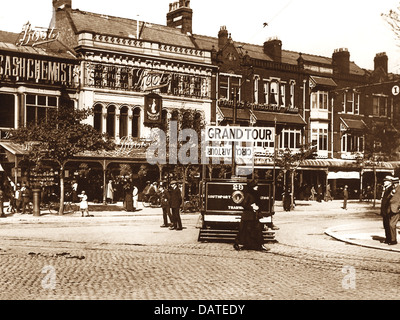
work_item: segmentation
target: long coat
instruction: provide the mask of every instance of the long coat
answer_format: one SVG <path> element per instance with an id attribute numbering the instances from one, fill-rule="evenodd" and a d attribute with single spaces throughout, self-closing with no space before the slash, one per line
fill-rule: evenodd
<path id="1" fill-rule="evenodd" d="M 169 191 L 170 199 L 170 208 L 180 208 L 180 207 L 182 203 L 182 197 L 181 192 L 179 188 L 176 188 Z"/>

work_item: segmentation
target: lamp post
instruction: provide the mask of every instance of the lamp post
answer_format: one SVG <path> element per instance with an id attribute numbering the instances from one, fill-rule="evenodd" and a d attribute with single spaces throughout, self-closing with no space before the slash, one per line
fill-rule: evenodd
<path id="1" fill-rule="evenodd" d="M 273 203 L 272 212 L 276 211 L 275 210 L 274 206 L 275 206 L 276 185 L 276 167 L 277 147 L 276 149 L 277 141 L 277 130 L 276 132 L 277 126 L 277 119 L 275 115 L 274 120 L 274 129 L 275 133 L 274 142 L 274 148 L 273 167 Z"/>

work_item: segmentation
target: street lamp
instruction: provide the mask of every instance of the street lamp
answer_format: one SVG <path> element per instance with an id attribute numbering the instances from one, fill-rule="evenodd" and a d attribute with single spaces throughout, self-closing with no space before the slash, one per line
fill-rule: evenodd
<path id="1" fill-rule="evenodd" d="M 276 184 L 276 167 L 277 147 L 276 149 L 277 141 L 277 130 L 276 132 L 277 126 L 277 119 L 275 115 L 274 120 L 274 129 L 275 133 L 274 142 L 274 148 L 273 167 L 273 203 L 272 212 L 276 211 L 275 210 L 274 208 L 275 204 Z"/>

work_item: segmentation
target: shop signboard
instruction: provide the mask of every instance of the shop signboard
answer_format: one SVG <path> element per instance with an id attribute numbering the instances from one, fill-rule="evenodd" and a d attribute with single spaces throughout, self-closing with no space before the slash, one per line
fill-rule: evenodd
<path id="1" fill-rule="evenodd" d="M 162 121 L 162 100 L 161 96 L 158 95 L 153 93 L 151 93 L 145 96 L 144 111 L 144 124 L 148 126 L 151 126 L 160 125 Z"/>
<path id="2" fill-rule="evenodd" d="M 215 182 L 207 182 L 206 187 L 205 211 L 208 213 L 219 214 L 230 214 L 234 215 L 241 214 L 243 207 L 242 205 L 247 184 L 246 182 L 232 181 L 223 182 L 217 181 Z M 261 212 L 264 216 L 268 216 L 270 213 L 272 197 L 271 188 L 271 184 L 261 182 L 258 184 L 261 204 Z"/>

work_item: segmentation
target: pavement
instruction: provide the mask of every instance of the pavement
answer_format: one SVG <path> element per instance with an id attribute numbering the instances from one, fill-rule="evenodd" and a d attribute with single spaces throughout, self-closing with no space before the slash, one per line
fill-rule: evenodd
<path id="1" fill-rule="evenodd" d="M 350 202 L 348 210 L 345 211 L 340 208 L 340 200 L 320 204 L 319 203 L 306 201 L 304 203 L 300 202 L 292 212 L 303 213 L 312 212 L 319 213 L 322 207 L 324 211 L 336 212 L 341 215 L 345 212 L 346 216 L 353 213 L 370 213 L 369 219 L 357 219 L 357 222 L 346 223 L 341 225 L 336 225 L 329 227 L 325 230 L 325 234 L 339 241 L 354 245 L 366 247 L 379 250 L 384 250 L 394 252 L 400 252 L 400 243 L 395 245 L 384 244 L 385 236 L 381 217 L 379 215 L 380 202 L 378 200 L 374 209 L 371 203 L 355 201 Z M 138 220 L 144 219 L 153 221 L 153 223 L 162 224 L 162 214 L 160 208 L 146 208 L 139 204 L 138 210 L 134 212 L 128 212 L 121 210 L 123 203 L 118 203 L 104 207 L 94 204 L 89 203 L 89 208 L 96 208 L 97 211 L 90 211 L 91 217 L 81 217 L 81 213 L 77 212 L 63 215 L 58 215 L 41 212 L 41 216 L 34 216 L 30 214 L 11 214 L 7 213 L 5 218 L 0 219 L 0 224 L 14 224 L 56 222 L 69 222 L 73 217 L 75 222 L 82 221 L 105 221 L 129 221 L 133 219 Z M 192 221 L 192 227 L 198 227 L 199 220 L 197 219 L 198 213 L 190 214 L 182 213 L 182 220 Z M 136 240 L 139 244 L 146 238 L 147 244 L 154 229 L 143 230 L 141 237 L 138 234 Z M 186 236 L 180 237 L 174 237 L 176 241 L 191 242 L 196 241 L 195 236 L 186 234 Z M 279 212 L 283 212 L 282 205 L 277 201 L 276 208 L 276 216 L 279 216 Z M 6 235 L 6 230 L 1 230 L 0 235 Z M 165 241 L 169 241 L 167 237 L 167 231 L 165 231 Z M 283 243 L 286 241 L 281 238 L 279 242 Z M 110 234 L 109 240 L 114 240 Z M 88 236 L 87 232 L 86 234 L 81 236 Z M 193 221 L 197 221 L 194 225 Z"/>

